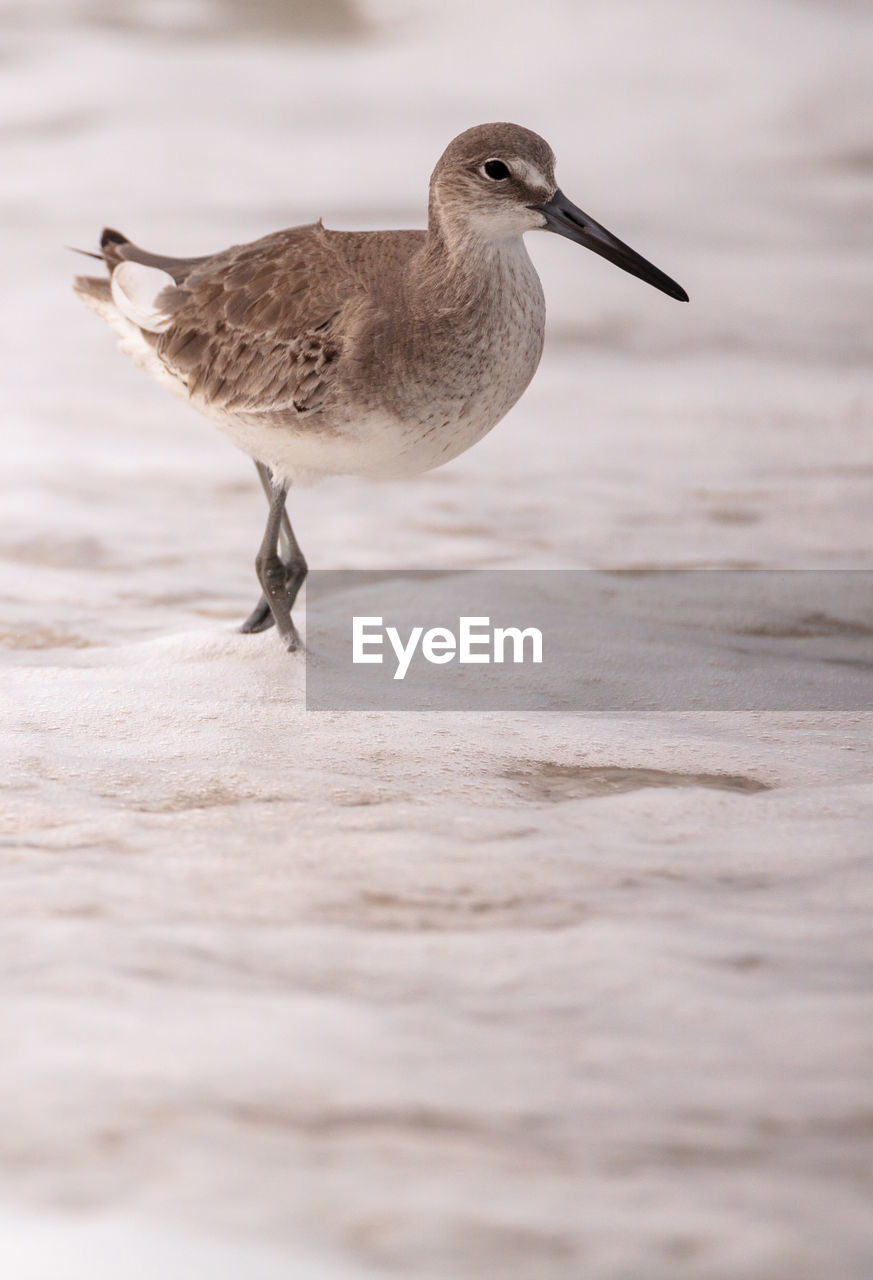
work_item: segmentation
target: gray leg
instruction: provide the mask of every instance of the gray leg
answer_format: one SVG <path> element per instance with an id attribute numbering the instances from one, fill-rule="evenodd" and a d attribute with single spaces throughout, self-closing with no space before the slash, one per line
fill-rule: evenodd
<path id="1" fill-rule="evenodd" d="M 287 512 L 283 506 L 280 533 L 280 545 L 283 561 L 287 561 L 293 554 L 293 549 L 299 552 Z M 256 461 L 255 466 L 269 504 L 272 500 L 273 486 L 270 470 L 265 464 Z"/>
<path id="2" fill-rule="evenodd" d="M 240 632 L 246 634 L 259 633 L 268 629 L 274 625 L 274 619 L 270 610 L 266 597 L 262 594 L 256 606 L 239 628 Z"/>
<path id="3" fill-rule="evenodd" d="M 240 631 L 245 634 L 262 632 L 272 627 L 275 622 L 266 597 L 262 592 L 259 600 L 253 610 L 240 627 Z M 261 462 L 255 460 L 255 466 L 268 502 L 272 501 L 272 483 L 269 469 Z M 286 530 L 291 528 L 287 515 L 284 511 L 281 532 L 281 547 L 284 554 L 287 544 L 287 535 Z"/>
<path id="4" fill-rule="evenodd" d="M 255 563 L 256 570 L 268 607 L 283 640 L 290 652 L 297 649 L 301 643 L 291 618 L 291 609 L 307 572 L 307 566 L 285 513 L 287 487 L 270 481 L 270 507 L 263 539 Z M 285 559 L 281 558 L 278 550 L 280 534 L 284 534 L 287 549 Z"/>
<path id="5" fill-rule="evenodd" d="M 283 504 L 280 523 L 279 540 L 282 561 L 286 570 L 286 583 L 285 587 L 290 612 L 307 572 L 307 565 L 299 546 Z M 262 594 L 256 606 L 240 628 L 242 633 L 259 633 L 274 626 L 275 620 L 266 595 Z M 261 462 L 254 462 L 268 501 L 272 503 L 274 490 L 269 469 Z"/>

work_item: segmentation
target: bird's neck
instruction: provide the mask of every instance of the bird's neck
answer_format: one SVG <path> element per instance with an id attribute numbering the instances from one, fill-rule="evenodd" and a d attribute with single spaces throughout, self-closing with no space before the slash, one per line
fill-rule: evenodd
<path id="1" fill-rule="evenodd" d="M 432 218 L 424 245 L 411 266 L 409 284 L 413 292 L 423 294 L 444 313 L 454 313 L 477 310 L 490 305 L 507 290 L 515 291 L 537 279 L 521 235 L 497 239 L 483 235 L 473 225 L 448 225 Z"/>

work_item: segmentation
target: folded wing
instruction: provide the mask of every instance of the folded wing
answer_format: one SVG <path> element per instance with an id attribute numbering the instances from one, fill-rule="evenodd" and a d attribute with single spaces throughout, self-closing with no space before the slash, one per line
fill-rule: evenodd
<path id="1" fill-rule="evenodd" d="M 141 250 L 115 231 L 106 230 L 100 243 L 111 274 L 111 295 L 119 311 L 142 331 L 169 372 L 185 384 L 190 395 L 207 405 L 241 414 L 296 416 L 320 409 L 329 392 L 342 352 L 337 321 L 361 288 L 341 234 L 327 233 L 320 223 L 291 229 L 203 258 L 171 258 Z"/>

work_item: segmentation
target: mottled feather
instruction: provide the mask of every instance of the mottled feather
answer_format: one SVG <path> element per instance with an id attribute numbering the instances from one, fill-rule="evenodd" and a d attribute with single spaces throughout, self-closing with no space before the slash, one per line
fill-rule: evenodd
<path id="1" fill-rule="evenodd" d="M 336 232 L 317 224 L 288 229 L 205 257 L 175 258 L 142 250 L 110 227 L 103 232 L 100 246 L 110 274 L 127 262 L 162 271 L 174 281 L 149 299 L 146 278 L 126 272 L 125 310 L 107 306 L 105 287 L 86 277 L 76 282 L 79 293 L 117 332 L 123 349 L 158 381 L 187 397 L 240 446 L 278 475 L 296 479 L 323 474 L 407 474 L 441 464 L 470 446 L 504 416 L 532 377 L 542 350 L 544 315 L 541 287 L 522 243 L 522 232 L 543 225 L 533 205 L 554 190 L 551 152 L 542 140 L 515 125 L 495 125 L 470 130 L 448 148 L 433 173 L 428 231 Z M 481 166 L 491 155 L 528 155 L 527 177 L 501 194 L 482 187 Z M 130 319 L 138 314 L 146 320 L 137 327 Z"/>
<path id="2" fill-rule="evenodd" d="M 303 415 L 323 407 L 344 349 L 354 336 L 354 308 L 394 283 L 405 261 L 423 241 L 426 233 L 385 234 L 328 232 L 318 223 L 271 234 L 260 240 L 199 259 L 173 259 L 139 250 L 135 245 L 110 242 L 109 260 L 134 261 L 169 272 L 177 282 L 157 296 L 154 304 L 171 317 L 171 325 L 155 340 L 155 352 L 168 371 L 184 382 L 191 396 L 204 404 L 240 414 Z"/>

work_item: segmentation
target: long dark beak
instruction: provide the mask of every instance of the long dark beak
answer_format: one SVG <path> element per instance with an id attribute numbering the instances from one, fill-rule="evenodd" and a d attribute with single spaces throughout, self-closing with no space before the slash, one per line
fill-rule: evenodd
<path id="1" fill-rule="evenodd" d="M 546 229 L 566 237 L 588 248 L 626 271 L 676 299 L 688 302 L 688 294 L 679 285 L 617 238 L 573 204 L 558 188 L 548 202 L 531 207 L 546 217 Z"/>

